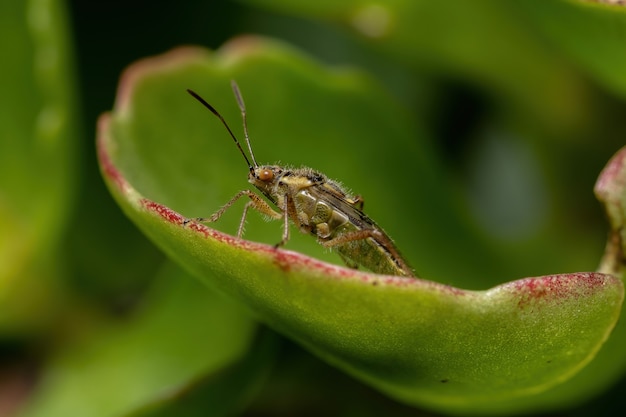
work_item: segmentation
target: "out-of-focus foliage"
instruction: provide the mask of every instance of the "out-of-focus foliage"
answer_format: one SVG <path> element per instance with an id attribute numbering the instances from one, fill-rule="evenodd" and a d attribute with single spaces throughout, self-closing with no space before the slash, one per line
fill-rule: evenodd
<path id="1" fill-rule="evenodd" d="M 337 87 L 321 76 L 307 87 L 309 103 L 270 67 L 242 78 L 252 137 L 259 161 L 311 165 L 364 195 L 366 212 L 382 224 L 423 277 L 470 290 L 483 290 L 522 277 L 595 270 L 602 256 L 609 227 L 592 191 L 597 175 L 626 139 L 626 47 L 626 7 L 609 2 L 558 0 L 443 2 L 400 0 L 374 2 L 361 0 L 304 2 L 269 0 L 159 2 L 114 0 L 103 4 L 74 0 L 7 0 L 0 2 L 0 86 L 0 412 L 86 416 L 87 412 L 73 405 L 102 403 L 94 415 L 170 415 L 185 416 L 230 414 L 301 415 L 306 411 L 327 415 L 423 415 L 424 411 L 391 399 L 339 373 L 292 344 L 266 330 L 256 331 L 248 310 L 259 312 L 258 305 L 240 306 L 213 289 L 193 283 L 187 273 L 164 262 L 164 256 L 127 220 L 109 195 L 98 172 L 94 143 L 96 116 L 113 107 L 120 73 L 134 61 L 181 45 L 196 44 L 216 50 L 227 40 L 246 32 L 275 37 L 335 72 L 354 67 L 379 84 L 382 108 L 359 115 L 360 102 L 331 110 L 333 117 L 308 126 L 329 110 L 324 93 Z M 207 216 L 245 185 L 246 168 L 220 125 L 181 91 L 154 123 L 155 133 L 172 138 L 173 150 L 161 155 L 156 147 L 151 152 L 166 169 L 184 153 L 219 152 L 206 160 L 223 161 L 186 166 L 180 176 L 159 176 L 163 190 L 178 187 L 190 200 L 174 208 L 190 216 Z M 546 391 L 508 402 L 499 412 L 567 410 L 573 416 L 623 406 L 619 380 L 623 380 L 626 321 L 623 317 L 595 359 L 573 378 Z M 239 133 L 239 116 L 225 81 L 233 75 L 225 62 L 219 88 L 215 80 L 180 87 L 201 90 Z M 273 244 L 280 233 L 279 224 L 258 222 L 251 213 L 246 238 Z M 287 248 L 337 263 L 337 259 L 294 229 Z M 383 132 L 358 131 L 359 121 L 404 120 Z M 236 207 L 216 227 L 232 234 L 240 217 Z M 613 225 L 619 223 L 620 192 L 607 199 Z M 362 142 L 344 148 L 342 134 L 355 126 Z M 176 124 L 197 113 L 188 135 Z M 604 257 L 602 272 L 620 273 Z M 198 182 L 176 182 L 196 175 Z M 285 68 L 295 64 L 285 55 Z"/>
<path id="2" fill-rule="evenodd" d="M 1 96 L 0 105 L 0 329 L 7 333 L 29 333 L 33 326 L 45 325 L 58 311 L 62 297 L 59 281 L 63 272 L 59 243 L 68 224 L 77 186 L 76 155 L 79 115 L 77 111 L 75 77 L 72 53 L 68 45 L 69 36 L 64 8 L 53 2 L 43 0 L 26 2 L 8 1 L 0 5 L 0 49 L 5 57 L 0 78 Z"/>
<path id="3" fill-rule="evenodd" d="M 224 178 L 238 178 L 242 159 L 235 151 L 226 162 L 223 155 L 233 148 L 231 141 L 209 141 L 196 130 L 206 117 L 206 110 L 183 94 L 185 85 L 201 86 L 204 95 L 223 101 L 229 97 L 227 74 L 238 79 L 252 104 L 273 93 L 271 113 L 299 115 L 289 109 L 311 105 L 318 110 L 306 112 L 294 123 L 301 127 L 300 141 L 345 154 L 358 147 L 361 159 L 404 161 L 406 176 L 416 172 L 422 180 L 412 188 L 418 195 L 429 195 L 429 204 L 413 208 L 394 203 L 393 194 L 388 201 L 396 210 L 384 210 L 377 218 L 393 227 L 393 218 L 414 218 L 404 228 L 420 231 L 402 245 L 406 255 L 414 260 L 429 241 L 464 234 L 470 242 L 472 234 L 457 216 L 453 205 L 439 192 L 437 175 L 424 156 L 423 141 L 394 105 L 370 80 L 355 73 L 332 74 L 282 45 L 260 38 L 241 38 L 213 54 L 197 49 L 183 49 L 135 63 L 123 76 L 114 110 L 102 116 L 98 124 L 98 155 L 106 182 L 125 213 L 163 250 L 210 285 L 218 287 L 250 307 L 262 321 L 299 342 L 325 359 L 391 396 L 411 404 L 447 412 L 487 412 L 500 414 L 523 409 L 518 400 L 542 392 L 568 379 L 592 359 L 615 325 L 621 310 L 623 286 L 619 279 L 610 275 L 583 274 L 551 276 L 516 281 L 484 291 L 469 291 L 422 280 L 356 274 L 267 246 L 240 242 L 194 223 L 185 223 L 179 213 L 199 213 L 212 202 L 199 201 L 197 196 L 206 188 L 214 195 L 224 190 Z M 279 126 L 254 138 L 271 137 L 277 153 L 291 145 L 290 126 Z M 370 182 L 365 188 L 366 195 L 385 195 L 385 189 L 401 190 L 402 180 L 391 185 Z M 358 164 L 335 167 L 342 179 L 358 172 Z M 376 144 L 384 132 L 395 132 L 386 140 L 388 156 Z M 223 127 L 215 123 L 208 136 L 219 137 Z M 432 232 L 425 229 L 419 219 L 429 219 Z M 245 88 L 259 76 L 265 83 Z M 250 104 L 247 111 L 254 116 L 256 107 Z M 323 131 L 320 120 L 333 130 Z M 177 132 L 185 139 L 171 140 Z M 180 147 L 199 152 L 179 152 Z M 163 114 L 177 114 L 171 121 Z M 417 167 L 409 161 L 423 160 Z M 193 103 L 196 112 L 186 110 Z M 434 257 L 444 263 L 445 256 Z"/>

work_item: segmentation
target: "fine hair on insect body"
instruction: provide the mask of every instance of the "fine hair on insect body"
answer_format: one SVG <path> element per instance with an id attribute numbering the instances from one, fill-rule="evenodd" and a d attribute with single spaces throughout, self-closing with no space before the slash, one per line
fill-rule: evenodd
<path id="1" fill-rule="evenodd" d="M 363 201 L 361 197 L 349 194 L 342 185 L 318 171 L 306 167 L 290 168 L 279 165 L 258 165 L 249 138 L 245 105 L 237 83 L 231 80 L 231 85 L 242 116 L 244 136 L 248 152 L 248 156 L 236 136 L 220 113 L 197 93 L 191 90 L 186 91 L 215 115 L 223 124 L 236 145 L 248 166 L 248 180 L 273 204 L 271 205 L 258 195 L 250 190 L 241 190 L 223 206 L 207 218 L 200 217 L 184 221 L 215 222 L 240 198 L 246 197 L 250 200 L 245 204 L 236 237 L 241 237 L 249 210 L 253 209 L 274 220 L 279 220 L 283 222 L 282 238 L 274 247 L 284 246 L 289 239 L 289 221 L 293 222 L 302 232 L 315 236 L 320 244 L 337 252 L 344 262 L 352 268 L 363 267 L 375 273 L 408 277 L 416 276 L 393 242 L 379 226 L 363 212 Z"/>

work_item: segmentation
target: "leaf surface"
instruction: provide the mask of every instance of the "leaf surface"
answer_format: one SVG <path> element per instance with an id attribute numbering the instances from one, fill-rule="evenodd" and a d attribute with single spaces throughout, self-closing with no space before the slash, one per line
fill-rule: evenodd
<path id="1" fill-rule="evenodd" d="M 114 197 L 131 220 L 171 257 L 209 285 L 247 304 L 262 321 L 302 344 L 327 361 L 396 398 L 409 403 L 449 411 L 510 411 L 507 401 L 542 392 L 570 378 L 593 358 L 619 318 L 623 295 L 623 283 L 612 275 L 591 272 L 522 279 L 484 290 L 467 290 L 426 280 L 383 276 L 344 268 L 294 252 L 294 248 L 337 261 L 317 248 L 313 240 L 294 231 L 286 249 L 273 248 L 281 236 L 280 224 L 263 225 L 250 220 L 245 237 L 265 243 L 242 240 L 196 222 L 186 223 L 185 218 L 209 215 L 245 184 L 246 166 L 219 121 L 184 93 L 187 87 L 199 92 L 231 122 L 239 115 L 229 88 L 229 78 L 237 79 L 248 105 L 248 123 L 258 159 L 269 152 L 276 159 L 291 155 L 290 163 L 321 161 L 317 169 L 352 184 L 366 177 L 366 209 L 394 237 L 417 270 L 424 264 L 468 258 L 486 248 L 437 253 L 427 249 L 439 241 L 470 240 L 471 234 L 439 183 L 436 164 L 417 131 L 394 102 L 368 78 L 352 72 L 330 71 L 283 45 L 259 38 L 242 38 L 214 54 L 198 49 L 181 49 L 134 64 L 124 75 L 114 110 L 100 118 L 98 129 L 98 154 L 102 172 Z M 422 205 L 401 204 L 405 180 L 424 200 Z M 211 226 L 235 232 L 240 211 L 232 207 L 231 218 Z M 417 182 L 392 173 L 405 170 L 421 174 Z M 471 282 L 465 276 L 448 281 Z M 370 204 L 367 195 L 381 197 Z"/>

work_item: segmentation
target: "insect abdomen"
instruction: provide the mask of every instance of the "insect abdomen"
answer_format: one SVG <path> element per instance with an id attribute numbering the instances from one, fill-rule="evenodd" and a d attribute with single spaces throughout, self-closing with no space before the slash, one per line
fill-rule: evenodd
<path id="1" fill-rule="evenodd" d="M 339 237 L 364 230 L 356 226 L 346 214 L 336 210 L 324 201 L 317 198 L 306 190 L 302 190 L 295 195 L 296 210 L 299 214 L 300 227 L 303 231 L 307 231 L 318 237 L 320 243 L 329 242 Z M 387 275 L 414 276 L 406 265 L 399 263 L 389 251 L 372 237 L 367 237 L 347 241 L 330 247 L 337 251 L 345 262 L 350 266 L 360 265 L 374 272 Z M 380 233 L 390 245 L 392 241 L 380 230 L 367 229 L 375 233 Z"/>
<path id="2" fill-rule="evenodd" d="M 300 219 L 300 228 L 309 232 L 317 236 L 321 241 L 328 240 L 334 237 L 341 227 L 349 223 L 349 218 L 344 214 L 334 209 L 325 202 L 315 197 L 306 190 L 302 190 L 295 195 L 295 203 Z"/>

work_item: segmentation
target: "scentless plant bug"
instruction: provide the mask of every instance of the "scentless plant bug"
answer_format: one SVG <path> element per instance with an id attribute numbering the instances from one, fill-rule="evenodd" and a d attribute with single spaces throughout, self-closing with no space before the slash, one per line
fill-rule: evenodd
<path id="1" fill-rule="evenodd" d="M 247 197 L 251 200 L 245 205 L 239 226 L 237 236 L 242 236 L 247 214 L 251 207 L 271 219 L 283 220 L 283 231 L 282 240 L 276 244 L 276 248 L 283 245 L 289 240 L 289 220 L 295 223 L 303 233 L 309 233 L 317 237 L 319 243 L 325 247 L 335 250 L 347 265 L 354 268 L 362 266 L 376 273 L 409 277 L 415 277 L 414 273 L 385 232 L 371 219 L 363 213 L 363 200 L 358 196 L 350 196 L 339 183 L 331 180 L 321 173 L 309 168 L 292 168 L 275 165 L 259 165 L 256 161 L 248 134 L 245 105 L 237 83 L 232 81 L 232 88 L 242 115 L 244 134 L 249 153 L 249 159 L 236 137 L 220 113 L 194 91 L 187 90 L 191 95 L 221 120 L 248 165 L 248 181 L 256 187 L 278 210 L 250 190 L 242 190 L 210 217 L 191 219 L 200 222 L 216 222 L 240 197 Z"/>

